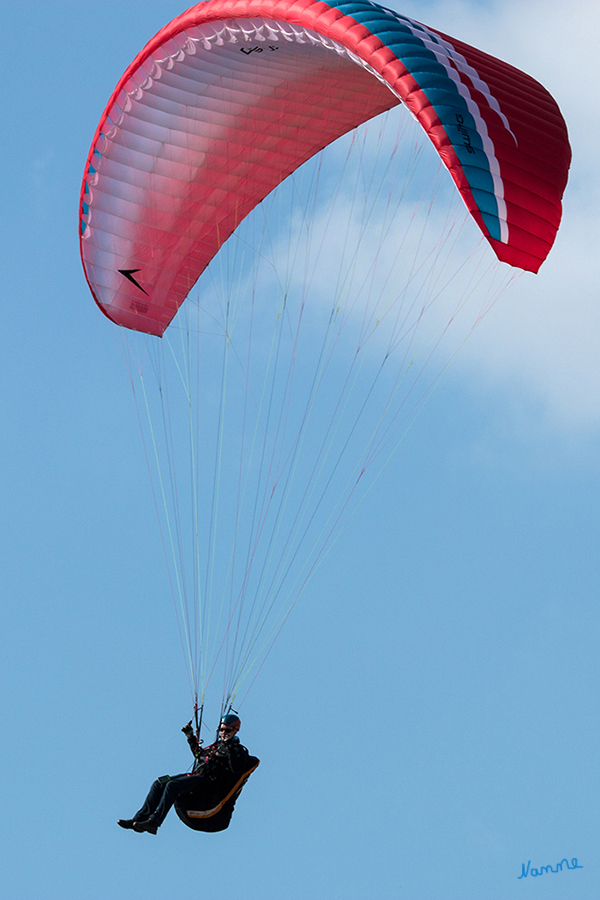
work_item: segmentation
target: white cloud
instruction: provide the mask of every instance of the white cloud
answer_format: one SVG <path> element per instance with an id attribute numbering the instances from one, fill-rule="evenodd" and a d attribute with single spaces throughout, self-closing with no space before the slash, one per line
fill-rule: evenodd
<path id="1" fill-rule="evenodd" d="M 539 416 L 540 404 L 547 424 L 562 430 L 592 431 L 600 428 L 600 270 L 597 245 L 598 227 L 596 218 L 581 211 L 562 231 L 553 251 L 538 276 L 524 274 L 513 289 L 498 303 L 467 344 L 458 364 L 463 371 L 478 375 L 480 388 L 501 387 L 512 393 L 519 407 L 528 400 Z"/>

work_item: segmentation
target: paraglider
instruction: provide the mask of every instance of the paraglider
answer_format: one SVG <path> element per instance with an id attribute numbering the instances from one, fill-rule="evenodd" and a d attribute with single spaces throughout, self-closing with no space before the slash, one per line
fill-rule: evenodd
<path id="1" fill-rule="evenodd" d="M 383 468 L 461 344 L 504 288 L 514 268 L 536 273 L 555 241 L 571 156 L 566 127 L 554 98 L 528 74 L 440 32 L 368 0 L 204 0 L 180 15 L 149 41 L 120 79 L 100 121 L 86 164 L 80 200 L 80 246 L 85 275 L 97 305 L 120 331 L 143 434 L 193 700 L 203 708 L 209 685 L 222 681 L 221 715 L 229 712 L 243 685 L 248 691 L 301 592 L 377 474 Z M 207 807 L 185 808 L 176 779 L 160 784 L 140 814 L 154 815 L 165 797 L 189 826 L 198 828 Z M 212 806 L 226 817 L 253 765 Z M 446 210 L 441 199 L 445 169 L 455 184 Z M 414 174 L 425 157 L 435 163 L 420 179 Z M 425 133 L 437 154 L 426 154 L 417 132 Z M 468 211 L 462 220 L 453 198 L 458 196 Z M 474 250 L 462 251 L 463 235 L 474 242 Z"/>
<path id="2" fill-rule="evenodd" d="M 190 722 L 182 728 L 195 758 L 194 765 L 191 773 L 172 776 L 167 775 L 159 777 L 152 785 L 144 803 L 132 819 L 119 819 L 118 823 L 122 828 L 155 835 L 173 804 L 181 820 L 193 829 L 213 832 L 223 830 L 228 826 L 239 793 L 252 772 L 259 766 L 259 759 L 250 755 L 236 735 L 242 723 L 236 714 L 228 714 L 221 719 L 216 742 L 207 747 L 201 747 Z"/>

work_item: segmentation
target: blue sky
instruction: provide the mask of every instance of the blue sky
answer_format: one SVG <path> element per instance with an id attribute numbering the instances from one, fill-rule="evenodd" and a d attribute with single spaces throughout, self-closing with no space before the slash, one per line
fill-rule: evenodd
<path id="1" fill-rule="evenodd" d="M 554 2 L 455 3 L 405 2 L 399 10 L 524 68 L 557 98 L 569 126 L 575 159 L 556 248 L 537 277 L 524 276 L 482 322 L 304 594 L 244 707 L 243 741 L 263 762 L 243 793 L 228 833 L 196 836 L 171 815 L 156 838 L 121 832 L 114 820 L 133 814 L 154 776 L 186 770 L 190 756 L 179 728 L 189 716 L 189 694 L 131 395 L 113 328 L 96 309 L 83 278 L 77 246 L 77 204 L 83 167 L 96 124 L 117 80 L 146 40 L 183 8 L 170 0 L 87 5 L 59 1 L 3 12 L 5 134 L 2 143 L 2 243 L 1 490 L 3 766 L 2 883 L 10 900 L 192 895 L 224 890 L 245 898 L 366 898 L 381 894 L 410 900 L 535 897 L 590 898 L 598 895 L 598 555 L 599 315 L 597 305 L 598 180 L 595 165 L 592 85 L 597 82 L 598 7 L 582 4 L 580 26 L 568 33 L 562 5 Z M 551 865 L 576 856 L 583 868 L 519 880 L 522 864 Z"/>

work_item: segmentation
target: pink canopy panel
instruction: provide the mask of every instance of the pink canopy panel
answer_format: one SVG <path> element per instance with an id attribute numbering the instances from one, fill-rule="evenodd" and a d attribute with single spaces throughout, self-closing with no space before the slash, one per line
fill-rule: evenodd
<path id="1" fill-rule="evenodd" d="M 566 128 L 555 101 L 537 82 L 512 67 L 410 19 L 365 0 L 335 5 L 313 0 L 205 0 L 177 18 L 151 40 L 123 75 L 104 113 L 90 151 L 81 194 L 81 253 L 88 283 L 101 310 L 118 325 L 161 336 L 204 269 L 246 215 L 297 167 L 338 137 L 393 106 L 405 103 L 430 137 L 479 227 L 501 260 L 536 272 L 552 246 L 559 223 L 570 157 Z"/>

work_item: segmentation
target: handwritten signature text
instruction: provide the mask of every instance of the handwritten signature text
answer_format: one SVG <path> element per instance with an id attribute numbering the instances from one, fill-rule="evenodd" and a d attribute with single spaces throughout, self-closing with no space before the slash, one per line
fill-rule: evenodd
<path id="1" fill-rule="evenodd" d="M 578 864 L 577 858 L 572 858 L 571 863 L 564 857 L 560 862 L 556 864 L 556 868 L 553 868 L 551 865 L 543 866 L 538 870 L 537 868 L 530 868 L 530 861 L 528 861 L 526 868 L 524 863 L 522 866 L 522 872 L 520 876 L 518 876 L 519 879 L 527 877 L 529 875 L 536 877 L 552 871 L 555 875 L 558 871 L 562 871 L 563 864 L 566 864 L 567 869 L 583 868 L 583 866 Z"/>

